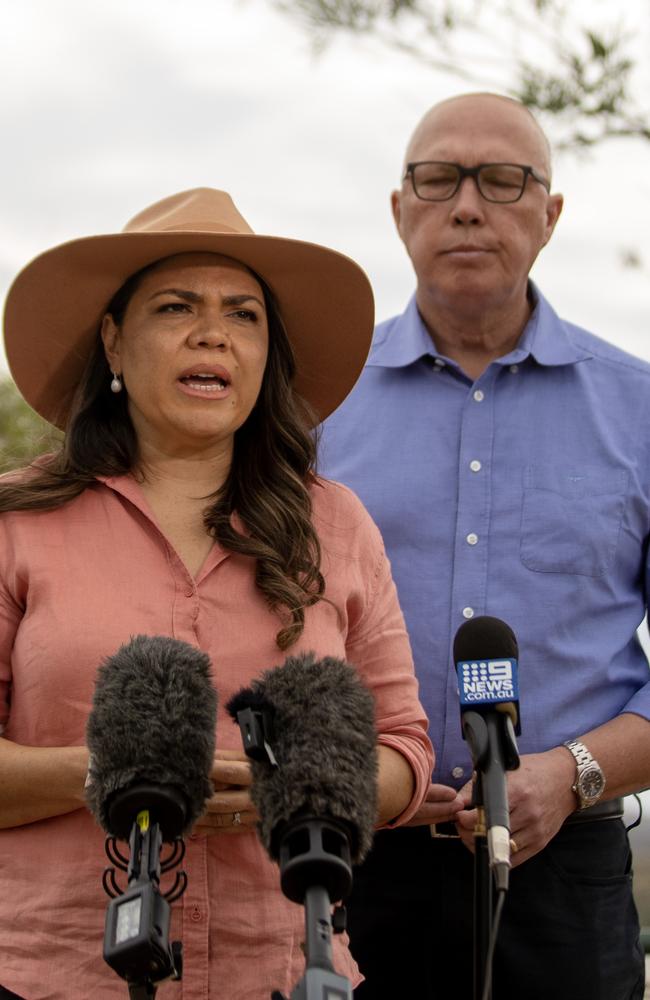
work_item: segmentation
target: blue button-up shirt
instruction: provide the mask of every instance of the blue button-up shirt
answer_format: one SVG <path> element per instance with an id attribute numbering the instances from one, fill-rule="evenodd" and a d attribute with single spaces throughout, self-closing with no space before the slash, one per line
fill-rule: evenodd
<path id="1" fill-rule="evenodd" d="M 465 620 L 479 614 L 505 619 L 518 636 L 521 733 L 518 744 L 522 753 L 543 751 L 583 733 L 626 710 L 650 719 L 650 674 L 636 634 L 646 609 L 650 504 L 650 366 L 559 318 L 534 287 L 536 306 L 515 350 L 492 363 L 474 383 L 455 362 L 438 354 L 412 299 L 405 313 L 378 326 L 363 377 L 341 407 L 323 424 L 319 472 L 350 485 L 361 497 L 383 533 L 411 639 L 422 698 L 438 758 L 433 780 L 461 787 L 471 774 L 470 756 L 461 734 L 457 682 L 451 651 L 455 632 Z"/>

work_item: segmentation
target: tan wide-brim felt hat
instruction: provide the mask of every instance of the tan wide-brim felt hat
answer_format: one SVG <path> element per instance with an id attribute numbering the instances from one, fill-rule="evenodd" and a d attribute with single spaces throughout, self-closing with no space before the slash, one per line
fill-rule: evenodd
<path id="1" fill-rule="evenodd" d="M 255 234 L 225 192 L 200 187 L 165 198 L 136 215 L 120 233 L 93 236 L 64 243 L 39 255 L 18 274 L 7 295 L 4 319 L 5 348 L 11 374 L 26 402 L 49 422 L 65 428 L 72 398 L 97 337 L 100 323 L 111 299 L 127 278 L 145 266 L 172 255 L 187 252 L 213 252 L 233 258 L 249 267 L 265 280 L 275 297 L 298 363 L 294 389 L 313 407 L 320 421 L 330 414 L 349 393 L 361 372 L 371 341 L 374 316 L 373 296 L 367 276 L 355 262 L 334 250 L 303 241 Z"/>

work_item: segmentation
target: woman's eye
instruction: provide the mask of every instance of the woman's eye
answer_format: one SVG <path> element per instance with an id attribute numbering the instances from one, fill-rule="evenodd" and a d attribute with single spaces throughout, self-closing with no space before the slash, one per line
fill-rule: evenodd
<path id="1" fill-rule="evenodd" d="M 168 302 L 160 305 L 157 311 L 162 313 L 167 312 L 182 312 L 189 308 L 186 303 L 182 302 Z"/>
<path id="2" fill-rule="evenodd" d="M 236 318 L 256 322 L 257 320 L 257 314 L 252 310 L 244 309 L 240 309 L 230 314 Z"/>

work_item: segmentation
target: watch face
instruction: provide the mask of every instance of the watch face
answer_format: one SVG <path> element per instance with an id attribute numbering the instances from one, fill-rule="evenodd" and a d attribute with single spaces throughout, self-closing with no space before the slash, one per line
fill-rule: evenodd
<path id="1" fill-rule="evenodd" d="M 604 779 L 602 773 L 599 769 L 587 769 L 581 776 L 579 781 L 580 791 L 583 798 L 587 800 L 595 799 L 599 797 L 604 788 Z"/>

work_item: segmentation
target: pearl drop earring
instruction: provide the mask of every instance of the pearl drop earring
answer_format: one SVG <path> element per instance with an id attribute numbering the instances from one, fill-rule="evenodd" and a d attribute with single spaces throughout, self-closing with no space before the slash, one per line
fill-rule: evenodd
<path id="1" fill-rule="evenodd" d="M 113 377 L 110 384 L 110 388 L 113 393 L 117 393 L 122 392 L 123 384 L 118 373 L 112 372 Z"/>

